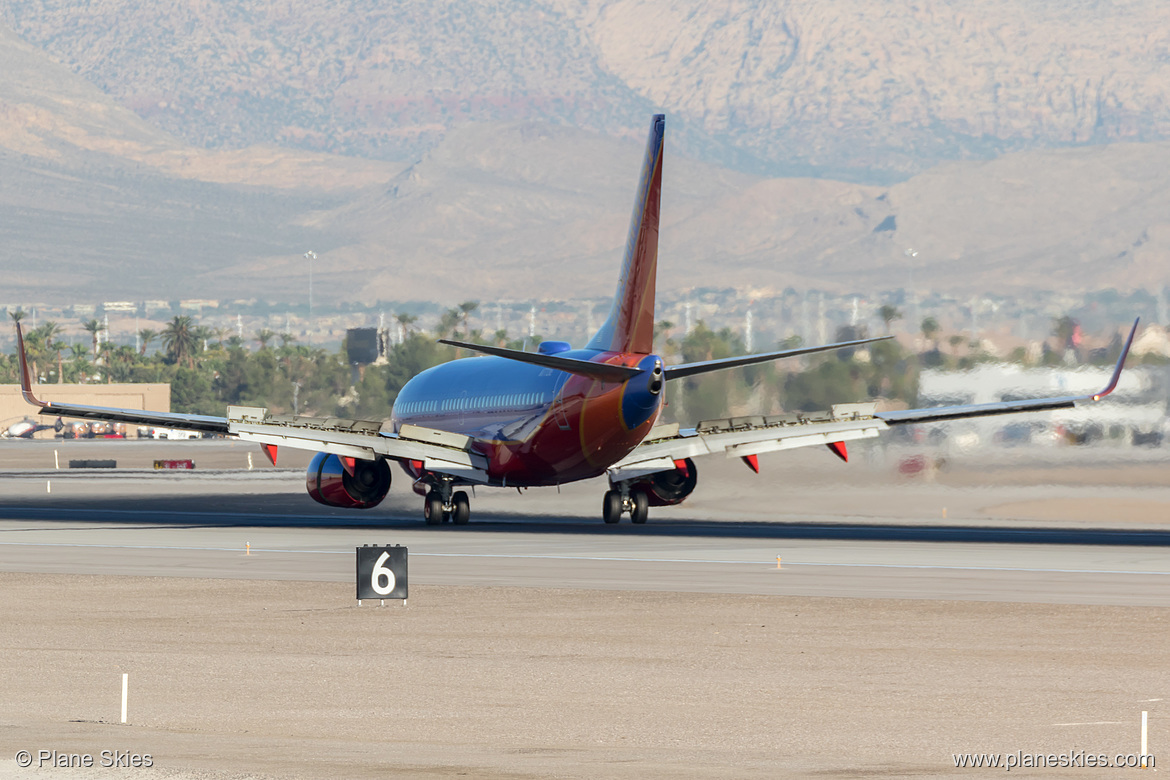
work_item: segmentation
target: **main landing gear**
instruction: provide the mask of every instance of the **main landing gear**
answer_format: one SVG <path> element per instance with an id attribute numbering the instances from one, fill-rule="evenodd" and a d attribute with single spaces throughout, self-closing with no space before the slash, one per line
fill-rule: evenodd
<path id="1" fill-rule="evenodd" d="M 643 524 L 647 522 L 649 510 L 649 499 L 646 493 L 638 488 L 631 488 L 625 483 L 620 483 L 612 489 L 606 492 L 603 498 L 602 515 L 604 522 L 608 524 L 615 524 L 619 522 L 623 513 L 629 513 L 631 521 L 636 524 Z"/>
<path id="2" fill-rule="evenodd" d="M 424 500 L 424 517 L 427 525 L 438 525 L 449 520 L 457 525 L 466 525 L 470 519 L 470 505 L 466 491 L 453 491 L 453 483 L 449 480 L 442 480 L 432 487 L 427 493 Z"/>

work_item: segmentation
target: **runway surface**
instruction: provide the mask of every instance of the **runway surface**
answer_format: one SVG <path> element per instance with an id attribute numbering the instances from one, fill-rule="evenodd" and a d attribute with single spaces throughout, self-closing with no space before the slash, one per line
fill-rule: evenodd
<path id="1" fill-rule="evenodd" d="M 424 527 L 418 499 L 398 481 L 382 507 L 359 513 L 315 505 L 304 493 L 303 471 L 239 467 L 247 453 L 215 443 L 194 448 L 201 470 L 191 474 L 52 470 L 53 451 L 0 445 L 0 555 L 3 713 L 0 717 L 0 778 L 107 777 L 75 769 L 17 769 L 12 758 L 19 749 L 94 753 L 111 748 L 151 754 L 159 776 L 182 780 L 426 777 L 533 778 L 645 778 L 954 777 L 956 753 L 1084 750 L 1119 755 L 1135 751 L 1138 719 L 1148 711 L 1152 753 L 1166 743 L 1170 672 L 1165 636 L 1170 616 L 1170 468 L 1147 452 L 1092 466 L 1075 465 L 1085 452 L 1065 452 L 1010 468 L 958 463 L 932 481 L 897 480 L 890 462 L 839 464 L 825 451 L 805 459 L 767 461 L 759 478 L 735 462 L 704 463 L 700 488 L 683 506 L 654 511 L 647 526 L 605 526 L 597 516 L 604 482 L 524 493 L 479 490 L 470 526 Z M 410 551 L 410 605 L 354 603 L 354 547 L 365 543 L 406 545 Z M 119 447 L 119 464 L 170 456 L 170 444 Z M 118 696 L 123 673 L 130 679 L 129 724 L 120 725 Z M 1044 777 L 1117 776 L 1051 768 Z"/>
<path id="2" fill-rule="evenodd" d="M 254 478 L 210 474 L 196 480 L 161 482 L 150 476 L 58 479 L 57 494 L 31 495 L 40 478 L 17 480 L 30 489 L 0 509 L 0 571 L 351 582 L 355 547 L 364 544 L 402 544 L 410 549 L 410 581 L 419 584 L 516 586 L 624 590 L 1154 606 L 1170 606 L 1170 531 L 1159 528 L 1074 528 L 1030 525 L 776 520 L 728 521 L 674 515 L 643 526 L 606 526 L 589 515 L 537 516 L 481 511 L 472 526 L 425 527 L 415 515 L 414 496 L 394 496 L 378 514 L 340 514 L 312 504 L 276 473 Z"/>

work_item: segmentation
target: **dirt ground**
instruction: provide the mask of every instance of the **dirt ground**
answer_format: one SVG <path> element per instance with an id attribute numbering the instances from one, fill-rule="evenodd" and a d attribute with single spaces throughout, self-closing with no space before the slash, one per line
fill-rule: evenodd
<path id="1" fill-rule="evenodd" d="M 355 606 L 351 584 L 0 574 L 0 778 L 69 777 L 263 778 L 410 777 L 545 778 L 944 777 L 1002 775 L 954 768 L 953 753 L 1138 752 L 1141 710 L 1150 712 L 1150 750 L 1170 757 L 1170 609 L 1142 608 L 415 586 L 408 605 Z M 103 750 L 151 755 L 151 769 L 18 769 L 14 757 L 19 750 L 90 754 L 99 762 Z M 1027 777 L 1118 777 L 1118 770 L 1050 769 L 1012 772 Z M 120 725 L 121 674 L 129 673 L 129 724 Z"/>

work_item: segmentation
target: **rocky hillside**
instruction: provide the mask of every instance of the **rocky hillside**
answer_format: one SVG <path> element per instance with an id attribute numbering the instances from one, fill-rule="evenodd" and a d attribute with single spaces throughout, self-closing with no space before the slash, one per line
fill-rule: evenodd
<path id="1" fill-rule="evenodd" d="M 654 106 L 672 115 L 678 147 L 706 161 L 771 175 L 816 173 L 856 180 L 893 182 L 945 160 L 988 159 L 1005 151 L 1118 141 L 1170 139 L 1170 32 L 1160 0 L 1035 0 L 924 0 L 915 3 L 857 0 L 845 6 L 808 0 L 742 0 L 698 5 L 670 0 L 530 0 L 526 2 L 418 0 L 389 4 L 368 0 L 144 4 L 130 0 L 80 4 L 73 0 L 0 0 L 0 17 L 30 41 L 156 126 L 203 148 L 272 144 L 386 159 L 415 160 L 452 130 L 467 122 L 540 121 L 622 136 L 637 132 Z"/>
<path id="2" fill-rule="evenodd" d="M 1154 0 L 1118 3 L 1107 0 L 927 0 L 909 3 L 857 0 L 846 5 L 805 0 L 741 0 L 697 6 L 675 0 L 562 0 L 563 7 L 596 44 L 603 67 L 650 100 L 693 119 L 702 130 L 762 159 L 850 175 L 863 170 L 901 176 L 942 160 L 986 157 L 1008 150 L 1125 140 L 1152 140 L 1170 137 L 1170 28 L 1164 23 L 1165 5 Z"/>
<path id="3" fill-rule="evenodd" d="M 413 160 L 391 162 L 269 145 L 228 148 L 249 139 L 239 124 L 211 122 L 208 108 L 182 116 L 242 135 L 202 147 L 160 128 L 157 114 L 141 116 L 43 51 L 0 27 L 0 267 L 7 301 L 214 298 L 300 299 L 308 284 L 302 252 L 317 251 L 315 290 L 320 300 L 428 300 L 573 298 L 611 294 L 625 234 L 649 112 L 633 87 L 620 86 L 604 34 L 621 5 L 587 8 L 578 15 L 537 4 L 526 7 L 538 18 L 583 32 L 562 42 L 596 54 L 613 102 L 606 103 L 581 75 L 582 117 L 638 116 L 613 123 L 617 135 L 570 126 L 538 100 L 526 104 L 547 121 L 455 121 L 437 128 Z M 889 186 L 807 178 L 775 178 L 736 171 L 696 158 L 700 119 L 668 117 L 660 285 L 669 290 L 716 286 L 767 291 L 791 286 L 847 291 L 915 287 L 954 292 L 1162 287 L 1170 263 L 1170 142 L 1143 142 L 1013 152 L 989 161 L 948 161 Z M 123 47 L 104 48 L 101 26 L 78 23 L 110 57 L 132 57 Z M 204 53 L 221 75 L 232 72 L 225 44 Z M 418 51 L 387 71 L 442 58 L 415 40 Z M 460 34 L 488 36 L 487 20 L 476 15 Z M 515 88 L 514 69 L 498 63 L 501 93 Z M 211 33 L 191 22 L 179 48 Z M 227 14 L 226 5 L 191 6 L 204 15 Z M 531 83 L 545 85 L 546 72 L 533 65 Z M 357 138 L 341 127 L 319 138 Z M 302 23 L 291 8 L 269 12 Z M 223 104 L 249 115 L 244 99 Z M 718 49 L 710 40 L 688 44 L 704 51 Z M 334 122 L 330 102 L 316 104 Z M 454 65 L 444 83 L 457 88 Z M 274 79 L 281 68 L 256 71 Z M 143 59 L 142 76 L 155 77 Z"/>
<path id="4" fill-rule="evenodd" d="M 233 286 L 231 273 L 240 262 L 339 244 L 339 239 L 305 223 L 307 213 L 335 206 L 355 191 L 395 174 L 397 166 L 290 150 L 255 148 L 242 151 L 209 151 L 192 147 L 143 120 L 82 79 L 0 27 L 0 237 L 0 266 L 4 275 L 3 301 L 76 299 L 86 301 L 199 294 L 183 287 L 195 273 L 217 279 L 208 289 L 225 295 Z M 243 290 L 244 298 L 268 292 Z"/>
<path id="5" fill-rule="evenodd" d="M 711 286 L 775 292 L 789 286 L 845 292 L 911 287 L 956 293 L 1159 288 L 1166 284 L 1170 242 L 1170 143 L 1013 153 L 991 162 L 949 163 L 888 188 L 814 179 L 761 179 L 685 159 L 668 146 L 665 166 L 659 285 L 672 290 Z M 531 125 L 476 125 L 456 133 L 388 185 L 325 217 L 334 232 L 357 239 L 331 253 L 331 260 L 368 298 L 391 297 L 386 291 L 443 290 L 448 297 L 505 298 L 602 296 L 610 294 L 622 249 L 641 148 L 635 141 L 621 142 L 568 129 Z"/>

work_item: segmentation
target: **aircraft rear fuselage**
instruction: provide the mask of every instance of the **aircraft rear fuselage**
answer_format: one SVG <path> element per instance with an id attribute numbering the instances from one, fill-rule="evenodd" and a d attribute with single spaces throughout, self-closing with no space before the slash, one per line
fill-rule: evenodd
<path id="1" fill-rule="evenodd" d="M 654 366 L 661 363 L 658 356 L 576 350 L 558 353 L 567 357 L 646 369 L 627 382 L 604 381 L 498 357 L 467 358 L 433 367 L 410 380 L 397 397 L 391 419 L 394 432 L 405 423 L 467 435 L 476 440 L 473 447 L 488 459 L 490 484 L 505 486 L 547 486 L 598 476 L 642 442 L 662 409 L 662 387 L 652 388 Z M 407 466 L 418 477 L 422 470 Z"/>

